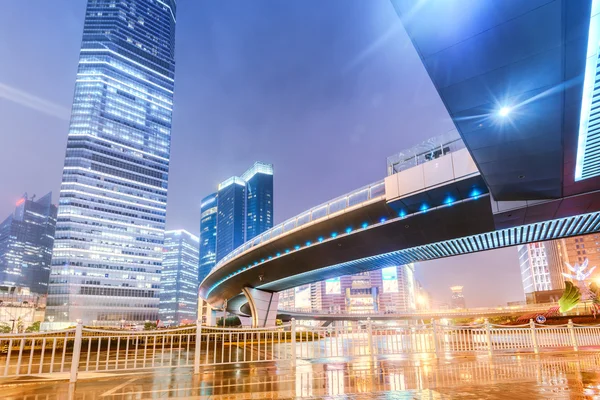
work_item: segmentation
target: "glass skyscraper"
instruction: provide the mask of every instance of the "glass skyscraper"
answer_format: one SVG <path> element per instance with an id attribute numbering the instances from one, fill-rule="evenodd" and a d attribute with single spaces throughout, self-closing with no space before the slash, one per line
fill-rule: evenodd
<path id="1" fill-rule="evenodd" d="M 114 323 L 121 320 L 132 321 L 154 320 L 158 317 L 159 291 L 166 209 L 175 64 L 175 0 L 88 0 L 63 172 L 47 308 L 47 320 L 65 324 L 81 319 L 85 322 Z"/>
<path id="2" fill-rule="evenodd" d="M 245 239 L 245 218 L 246 200 L 245 196 L 246 190 L 246 182 L 238 177 L 232 177 L 221 183 L 218 188 L 217 236 L 216 261 L 218 261 L 236 248 L 244 243 Z"/>
<path id="3" fill-rule="evenodd" d="M 201 282 L 215 265 L 216 261 L 217 222 L 218 197 L 216 192 L 202 199 L 201 206 L 200 233 L 199 264 L 199 282 Z"/>
<path id="4" fill-rule="evenodd" d="M 196 320 L 198 296 L 198 264 L 199 238 L 184 230 L 165 231 L 164 249 L 162 267 L 159 319 L 167 325 L 191 324 Z"/>
<path id="5" fill-rule="evenodd" d="M 273 165 L 256 161 L 253 166 L 239 177 L 235 176 L 224 181 L 218 187 L 218 192 L 216 230 L 216 263 L 246 241 L 250 240 L 259 235 L 273 226 Z M 202 260 L 205 254 L 201 248 L 200 256 Z"/>
<path id="6" fill-rule="evenodd" d="M 17 201 L 15 211 L 0 224 L 0 286 L 20 288 L 22 292 L 43 295 L 47 293 L 56 225 L 57 207 L 51 203 L 51 193 L 49 193 L 38 200 L 28 198 L 27 194 Z"/>
<path id="7" fill-rule="evenodd" d="M 271 164 L 256 162 L 250 169 L 243 174 L 241 178 L 246 182 L 246 241 L 250 240 L 269 229 L 273 227 L 273 168 Z"/>

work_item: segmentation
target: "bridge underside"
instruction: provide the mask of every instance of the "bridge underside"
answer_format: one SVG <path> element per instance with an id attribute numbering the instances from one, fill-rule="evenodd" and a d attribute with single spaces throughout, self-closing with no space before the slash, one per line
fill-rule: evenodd
<path id="1" fill-rule="evenodd" d="M 391 0 L 431 79 L 493 196 L 499 200 L 525 200 L 559 198 L 600 188 L 599 178 L 575 181 L 575 173 L 587 46 L 592 0 L 430 0 L 426 1 Z M 511 112 L 503 117 L 498 112 L 505 106 Z"/>

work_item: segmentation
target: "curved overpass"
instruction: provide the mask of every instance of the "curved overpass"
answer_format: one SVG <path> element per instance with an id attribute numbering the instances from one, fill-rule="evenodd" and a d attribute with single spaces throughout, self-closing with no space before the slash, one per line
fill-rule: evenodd
<path id="1" fill-rule="evenodd" d="M 491 198 L 481 177 L 474 166 L 457 168 L 471 159 L 464 149 L 387 177 L 385 182 L 378 182 L 314 208 L 275 227 L 237 249 L 219 262 L 200 285 L 200 296 L 214 307 L 221 307 L 226 299 L 228 311 L 243 315 L 256 315 L 274 308 L 272 319 L 276 316 L 277 298 L 267 295 L 261 298 L 260 293 L 274 293 L 304 284 L 344 275 L 417 261 L 421 261 L 598 231 L 600 227 L 600 198 L 596 193 L 565 199 L 529 202 L 496 202 Z M 415 173 L 433 184 L 413 190 L 411 180 Z M 436 181 L 441 171 L 454 171 L 452 177 L 444 176 L 442 184 Z M 434 164 L 438 168 L 433 172 L 427 172 Z"/>

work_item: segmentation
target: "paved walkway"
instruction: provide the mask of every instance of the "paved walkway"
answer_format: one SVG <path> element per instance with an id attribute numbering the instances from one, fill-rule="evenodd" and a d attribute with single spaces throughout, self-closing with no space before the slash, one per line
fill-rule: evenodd
<path id="1" fill-rule="evenodd" d="M 60 382 L 25 383 L 17 381 L 0 381 L 0 398 L 7 400 L 31 400 L 160 399 L 164 398 L 230 400 L 257 399 L 452 399 L 456 398 L 475 399 L 577 399 L 600 398 L 600 352 L 578 354 L 518 355 L 509 356 L 497 355 L 491 360 L 487 357 L 454 358 L 437 360 L 430 357 L 371 361 L 367 359 L 351 362 L 308 363 L 299 361 L 295 368 L 288 363 L 268 363 L 239 366 L 223 366 L 204 369 L 201 374 L 194 376 L 188 368 L 164 370 L 136 375 L 115 375 L 94 379 L 81 379 L 76 385 Z"/>

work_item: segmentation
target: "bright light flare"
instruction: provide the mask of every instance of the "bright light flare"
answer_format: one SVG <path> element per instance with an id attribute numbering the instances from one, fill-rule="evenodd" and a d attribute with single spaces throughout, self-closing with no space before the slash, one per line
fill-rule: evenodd
<path id="1" fill-rule="evenodd" d="M 505 107 L 507 106 L 503 107 L 498 111 L 498 114 L 502 117 L 507 117 L 511 112 L 512 111 L 510 107 Z"/>

